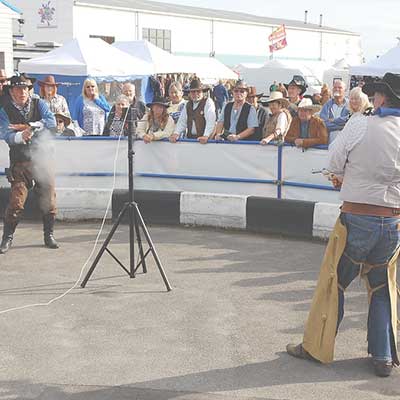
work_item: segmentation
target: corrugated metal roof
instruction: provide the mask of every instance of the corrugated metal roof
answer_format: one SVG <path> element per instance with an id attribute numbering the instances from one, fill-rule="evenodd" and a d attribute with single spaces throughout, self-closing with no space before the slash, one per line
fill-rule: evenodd
<path id="1" fill-rule="evenodd" d="M 16 7 L 8 2 L 9 1 L 4 0 L 0 0 L 0 3 L 11 9 L 13 11 L 19 14 L 23 14 L 21 13 L 23 12 Z"/>
<path id="2" fill-rule="evenodd" d="M 300 21 L 252 15 L 246 13 L 230 11 L 210 9 L 166 3 L 162 3 L 153 1 L 141 0 L 75 0 L 75 4 L 79 5 L 95 5 L 135 10 L 144 12 L 145 11 L 159 13 L 192 16 L 208 19 L 215 19 L 233 21 L 243 23 L 253 23 L 271 26 L 272 25 L 277 26 L 284 24 L 288 27 L 310 30 L 327 31 L 338 33 L 355 34 L 354 32 L 323 26 L 322 27 L 316 24 L 306 23 Z"/>

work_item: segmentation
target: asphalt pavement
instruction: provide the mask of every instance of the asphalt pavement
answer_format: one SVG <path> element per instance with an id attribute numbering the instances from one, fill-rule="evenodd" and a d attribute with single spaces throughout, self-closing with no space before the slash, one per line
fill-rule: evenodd
<path id="1" fill-rule="evenodd" d="M 311 242 L 233 231 L 151 226 L 150 232 L 173 290 L 168 293 L 150 254 L 147 258 L 148 274 L 142 274 L 140 267 L 135 279 L 131 279 L 108 254 L 104 255 L 84 290 L 78 285 L 64 297 L 46 306 L 40 305 L 6 313 L 1 311 L 31 304 L 43 304 L 60 295 L 82 279 L 81 270 L 93 247 L 100 223 L 57 224 L 56 234 L 62 248 L 54 250 L 43 248 L 41 226 L 33 223 L 23 223 L 17 228 L 13 248 L 5 255 L 0 255 L 0 399 L 87 400 L 153 400 L 176 399 L 180 400 L 275 399 L 400 399 L 399 374 L 396 370 L 390 378 L 375 378 L 366 353 L 367 298 L 363 283 L 357 280 L 347 292 L 346 313 L 337 341 L 335 363 L 324 365 L 292 358 L 284 352 L 287 342 L 300 342 L 325 245 L 321 242 Z M 117 230 L 110 248 L 127 266 L 129 250 L 127 225 Z"/>

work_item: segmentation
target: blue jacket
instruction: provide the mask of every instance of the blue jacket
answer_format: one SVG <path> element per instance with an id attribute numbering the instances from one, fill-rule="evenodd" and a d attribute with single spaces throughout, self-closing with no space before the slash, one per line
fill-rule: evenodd
<path id="1" fill-rule="evenodd" d="M 83 114 L 84 100 L 82 95 L 80 95 L 76 100 L 74 106 L 72 114 L 73 119 L 77 120 L 80 127 L 83 129 Z M 98 98 L 94 99 L 95 104 L 105 111 L 105 122 L 107 118 L 107 115 L 110 111 L 111 107 L 110 106 L 103 95 L 100 95 Z"/>
<path id="2" fill-rule="evenodd" d="M 215 98 L 219 105 L 222 105 L 229 100 L 228 92 L 223 84 L 219 84 L 214 87 L 213 92 Z"/>
<path id="3" fill-rule="evenodd" d="M 0 110 L 0 139 L 4 139 L 9 145 L 15 145 L 15 139 L 16 131 L 9 128 L 10 122 L 7 114 L 2 107 Z M 41 121 L 46 129 L 52 130 L 56 128 L 56 121 L 54 115 L 50 110 L 46 102 L 45 103 L 41 98 L 38 102 L 38 106 L 39 112 L 42 118 Z"/>
<path id="4" fill-rule="evenodd" d="M 342 130 L 346 123 L 348 119 L 350 112 L 348 106 L 348 99 L 345 99 L 345 107 L 342 109 L 340 117 L 333 120 L 334 121 L 328 121 L 334 118 L 333 111 L 332 113 L 332 108 L 334 101 L 332 98 L 325 103 L 320 112 L 320 118 L 324 121 L 327 128 L 328 132 Z"/>

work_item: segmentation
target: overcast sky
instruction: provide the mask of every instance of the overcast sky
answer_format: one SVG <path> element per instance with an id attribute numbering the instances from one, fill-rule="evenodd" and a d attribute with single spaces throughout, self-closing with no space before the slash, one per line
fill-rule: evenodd
<path id="1" fill-rule="evenodd" d="M 310 23 L 319 23 L 319 15 L 323 14 L 323 25 L 339 28 L 362 34 L 362 44 L 366 61 L 384 53 L 398 43 L 395 37 L 400 36 L 400 0 L 327 0 L 288 0 L 284 1 L 274 0 L 172 0 L 156 0 L 159 1 L 208 8 L 220 9 L 234 11 L 240 11 L 262 16 L 304 20 L 304 10 L 308 10 L 308 19 Z"/>

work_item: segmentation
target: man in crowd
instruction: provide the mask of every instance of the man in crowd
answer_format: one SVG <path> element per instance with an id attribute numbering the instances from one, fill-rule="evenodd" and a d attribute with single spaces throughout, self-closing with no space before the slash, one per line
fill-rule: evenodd
<path id="1" fill-rule="evenodd" d="M 226 104 L 223 109 L 219 117 L 215 132 L 217 141 L 222 138 L 230 141 L 245 140 L 256 140 L 254 136 L 255 128 L 259 127 L 258 126 L 257 111 L 253 106 L 246 101 L 249 90 L 247 84 L 242 81 L 238 81 L 233 89 L 234 101 Z"/>
<path id="2" fill-rule="evenodd" d="M 229 100 L 229 98 L 228 93 L 224 85 L 224 83 L 222 79 L 220 79 L 218 84 L 213 88 L 213 95 L 215 99 L 216 107 L 217 114 L 219 115 L 224 106 Z"/>
<path id="3" fill-rule="evenodd" d="M 10 167 L 8 171 L 8 179 L 11 185 L 11 191 L 8 206 L 5 213 L 3 234 L 0 246 L 0 253 L 6 253 L 12 244 L 13 236 L 21 215 L 28 194 L 28 190 L 34 187 L 39 199 L 39 205 L 43 215 L 44 242 L 46 247 L 56 249 L 58 245 L 53 236 L 53 232 L 56 210 L 56 200 L 54 178 L 54 172 L 45 161 L 50 155 L 45 153 L 43 149 L 48 141 L 43 128 L 54 132 L 56 128 L 56 122 L 53 114 L 43 100 L 31 97 L 29 93 L 31 85 L 27 78 L 23 76 L 15 76 L 10 79 L 9 90 L 10 100 L 0 111 L 0 135 L 9 144 Z M 38 126 L 37 132 L 33 132 L 30 122 Z"/>
<path id="4" fill-rule="evenodd" d="M 321 119 L 324 121 L 329 133 L 329 144 L 332 143 L 338 134 L 344 127 L 349 117 L 348 99 L 345 96 L 346 86 L 344 82 L 340 80 L 336 80 L 334 83 L 332 92 L 333 98 L 327 101 L 322 108 L 320 114 Z"/>
<path id="5" fill-rule="evenodd" d="M 285 138 L 285 142 L 290 143 L 294 143 L 297 147 L 305 149 L 306 148 L 317 145 L 326 145 L 328 142 L 328 135 L 326 127 L 323 121 L 319 117 L 314 115 L 318 111 L 320 107 L 313 104 L 309 98 L 303 98 L 298 105 L 298 111 L 297 116 L 294 117 L 292 121 L 288 132 Z"/>
<path id="6" fill-rule="evenodd" d="M 122 90 L 122 94 L 128 97 L 129 100 L 132 107 L 136 108 L 136 115 L 138 120 L 142 119 L 146 112 L 146 107 L 144 102 L 136 98 L 136 92 L 135 85 L 131 83 L 128 82 L 123 84 Z"/>
<path id="7" fill-rule="evenodd" d="M 7 92 L 6 87 L 8 80 L 4 69 L 0 69 L 0 107 L 3 107 L 7 102 L 9 98 L 9 96 Z"/>
<path id="8" fill-rule="evenodd" d="M 183 109 L 176 126 L 175 133 L 170 136 L 170 141 L 175 142 L 180 138 L 184 137 L 192 139 L 197 139 L 201 144 L 206 144 L 214 130 L 216 118 L 215 107 L 214 103 L 210 98 L 204 97 L 204 91 L 206 90 L 198 78 L 193 78 L 190 84 L 189 93 L 189 100 Z"/>
<path id="9" fill-rule="evenodd" d="M 285 85 L 288 93 L 289 105 L 288 110 L 294 118 L 297 114 L 297 107 L 301 100 L 303 95 L 306 91 L 308 87 L 303 77 L 299 75 L 294 75 L 292 79 L 289 84 Z"/>
<path id="10" fill-rule="evenodd" d="M 385 377 L 390 375 L 394 365 L 399 365 L 397 350 L 397 292 L 396 277 L 397 259 L 400 248 L 400 165 L 398 159 L 400 144 L 400 75 L 387 73 L 381 81 L 365 85 L 362 90 L 369 95 L 374 95 L 375 115 L 367 117 L 363 125 L 354 125 L 344 136 L 340 135 L 329 150 L 329 169 L 332 173 L 332 182 L 337 187 L 341 187 L 340 197 L 343 202 L 340 216 L 331 235 L 323 261 L 317 287 L 315 291 L 302 343 L 296 346 L 291 344 L 287 345 L 287 352 L 294 357 L 317 360 L 325 364 L 333 361 L 334 348 L 336 335 L 344 314 L 344 293 L 348 286 L 357 276 L 361 276 L 366 282 L 369 300 L 368 329 L 368 352 L 372 357 L 372 365 L 377 376 Z"/>
<path id="11" fill-rule="evenodd" d="M 266 123 L 269 117 L 267 109 L 263 107 L 259 100 L 265 94 L 263 93 L 257 94 L 256 87 L 250 85 L 249 92 L 247 96 L 247 101 L 257 110 L 258 127 L 255 128 L 254 135 L 251 136 L 255 139 L 250 139 L 252 140 L 261 141 L 263 134 L 263 130 Z"/>

